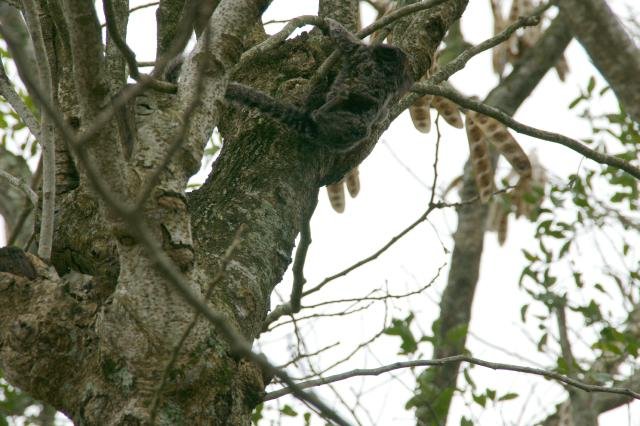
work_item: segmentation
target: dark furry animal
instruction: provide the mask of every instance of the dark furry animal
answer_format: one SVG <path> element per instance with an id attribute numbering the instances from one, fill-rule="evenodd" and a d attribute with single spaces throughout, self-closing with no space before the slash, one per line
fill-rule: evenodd
<path id="1" fill-rule="evenodd" d="M 371 135 L 373 125 L 387 114 L 389 102 L 395 97 L 404 94 L 413 82 L 407 57 L 400 48 L 384 44 L 366 45 L 336 21 L 327 18 L 329 34 L 342 53 L 342 66 L 328 89 L 321 105 L 317 107 L 317 93 L 322 87 L 312 87 L 302 107 L 283 102 L 247 86 L 237 83 L 229 83 L 225 96 L 228 100 L 244 106 L 255 108 L 293 128 L 312 143 L 342 152 L 350 151 Z"/>

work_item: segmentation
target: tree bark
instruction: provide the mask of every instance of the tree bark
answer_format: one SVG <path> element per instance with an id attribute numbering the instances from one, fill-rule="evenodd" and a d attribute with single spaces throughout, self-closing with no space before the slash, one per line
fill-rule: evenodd
<path id="1" fill-rule="evenodd" d="M 631 118 L 640 123 L 640 76 L 640 50 L 619 20 L 604 0 L 562 0 L 557 4 L 565 14 L 571 31 L 587 52 L 596 67 L 607 81 Z"/>
<path id="2" fill-rule="evenodd" d="M 7 380 L 37 398 L 52 404 L 78 424 L 122 425 L 150 423 L 154 398 L 159 397 L 156 424 L 246 425 L 270 378 L 257 365 L 238 355 L 220 331 L 204 320 L 198 321 L 178 351 L 176 347 L 194 317 L 193 309 L 175 292 L 169 280 L 156 267 L 155 259 L 136 238 L 142 234 L 125 226 L 127 218 L 119 208 L 140 203 L 140 194 L 154 177 L 156 181 L 140 205 L 141 224 L 186 277 L 193 291 L 203 295 L 214 282 L 209 304 L 250 342 L 258 335 L 269 308 L 270 294 L 285 272 L 301 222 L 315 204 L 319 186 L 338 179 L 371 152 L 382 129 L 346 156 L 302 144 L 295 132 L 256 113 L 225 106 L 221 103 L 227 82 L 233 78 L 289 101 L 297 100 L 332 46 L 319 35 L 304 35 L 287 42 L 230 76 L 242 53 L 250 46 L 246 39 L 269 0 L 222 0 L 215 9 L 208 24 L 209 37 L 200 37 L 192 54 L 186 57 L 175 94 L 147 90 L 133 100 L 135 141 L 129 158 L 115 115 L 98 132 L 90 133 L 114 95 L 126 89 L 123 59 L 117 49 L 102 47 L 99 23 L 90 3 L 64 0 L 62 11 L 52 1 L 42 17 L 54 30 L 49 52 L 56 75 L 53 96 L 69 126 L 91 136 L 79 147 L 57 135 L 57 146 L 66 151 L 79 180 L 58 194 L 53 266 L 29 256 L 38 276 L 34 279 L 0 272 L 0 361 Z M 406 33 L 403 39 L 409 56 L 416 55 L 413 45 L 432 56 L 446 29 L 463 13 L 467 0 L 451 0 L 418 16 L 415 34 Z M 205 144 L 216 125 L 226 141 L 209 177 L 199 190 L 185 194 L 187 180 L 198 168 Z M 229 256 L 226 270 L 222 270 L 222 259 L 241 226 L 240 244 Z M 413 64 L 416 78 L 424 73 L 427 62 L 420 60 Z M 180 147 L 163 162 L 184 125 Z M 68 177 L 70 168 L 58 163 L 58 174 Z M 175 351 L 178 355 L 170 371 L 164 371 Z M 160 36 L 162 50 L 171 42 Z M 167 166 L 161 174 L 153 175 L 159 166 Z M 157 387 L 167 376 L 162 391 Z"/>

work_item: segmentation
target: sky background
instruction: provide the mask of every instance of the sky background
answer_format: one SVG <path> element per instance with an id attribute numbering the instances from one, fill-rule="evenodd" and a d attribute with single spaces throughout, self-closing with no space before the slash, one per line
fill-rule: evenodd
<path id="1" fill-rule="evenodd" d="M 321 188 L 317 209 L 311 223 L 313 242 L 308 252 L 305 273 L 309 287 L 371 254 L 419 217 L 426 209 L 431 192 L 435 144 L 435 125 L 428 135 L 417 132 L 406 111 L 390 127 L 372 153 L 360 166 L 361 191 L 357 198 L 347 200 L 345 213 L 337 215 L 330 206 L 325 190 Z M 359 344 L 380 331 L 386 318 L 404 318 L 412 311 L 416 316 L 415 335 L 428 334 L 432 321 L 438 317 L 438 305 L 446 280 L 456 218 L 453 208 L 433 212 L 428 223 L 423 223 L 375 261 L 330 284 L 322 291 L 303 301 L 303 305 L 345 298 L 358 298 L 378 288 L 396 294 L 417 290 L 433 280 L 442 268 L 434 284 L 420 294 L 405 300 L 390 303 L 386 312 L 382 304 L 375 304 L 365 311 L 351 315 L 300 322 L 299 327 L 306 340 L 306 351 L 313 352 L 329 345 L 339 344 L 315 359 L 318 368 L 326 367 L 343 358 Z M 521 249 L 533 246 L 533 225 L 522 219 L 511 223 L 506 245 L 499 247 L 495 233 L 486 234 L 479 282 L 474 303 L 468 346 L 474 356 L 485 360 L 548 368 L 556 363 L 554 358 L 536 351 L 535 343 L 541 334 L 531 322 L 525 325 L 520 321 L 520 307 L 531 300 L 517 285 L 525 261 Z M 478 387 L 490 387 L 502 395 L 513 391 L 521 395 L 518 399 L 481 410 L 477 405 L 467 406 L 457 397 L 450 413 L 449 425 L 458 424 L 461 415 L 469 416 L 479 425 L 527 425 L 541 419 L 568 396 L 562 387 L 538 377 L 474 367 L 471 374 Z M 596 76 L 598 89 L 606 85 L 575 40 L 566 51 L 571 72 L 563 84 L 552 70 L 516 114 L 515 119 L 529 125 L 579 138 L 590 136 L 590 126 L 567 107 L 592 76 Z M 415 387 L 414 373 L 407 370 L 365 379 L 356 378 L 334 384 L 333 389 L 350 405 L 357 394 L 366 410 L 357 411 L 362 424 L 391 425 L 414 425 L 414 413 L 403 408 Z M 464 130 L 454 129 L 442 121 L 436 201 L 451 181 L 459 175 L 468 156 L 468 147 Z M 535 148 L 542 163 L 549 173 L 562 179 L 581 170 L 581 156 L 562 146 L 515 134 L 525 151 Z M 473 59 L 449 81 L 464 94 L 484 97 L 499 81 L 492 71 L 490 51 Z M 357 368 L 370 368 L 408 359 L 398 355 L 400 340 L 396 337 L 383 337 L 327 374 L 334 374 Z M 152 60 L 155 52 L 155 31 L 154 8 L 134 13 L 130 21 L 128 41 L 140 61 Z M 466 39 L 475 44 L 493 35 L 489 1 L 471 0 L 462 20 L 462 30 Z M 282 327 L 262 336 L 256 345 L 276 364 L 286 363 L 291 357 L 291 346 L 296 343 L 289 327 Z M 293 0 L 275 0 L 264 16 L 264 22 L 317 13 L 317 1 Z M 640 404 L 636 403 L 600 417 L 600 425 L 640 425 Z M 272 307 L 289 297 L 291 279 L 290 270 L 274 295 Z M 341 412 L 346 412 L 331 388 L 316 388 L 319 395 Z M 615 111 L 615 99 L 609 94 L 596 107 L 602 111 Z M 634 0 L 615 0 L 608 2 L 622 14 Z M 290 398 L 268 404 L 264 414 L 273 419 L 271 408 L 293 403 Z M 431 346 L 423 343 L 418 358 L 430 358 Z M 362 7 L 365 24 L 375 17 L 372 8 Z M 346 305 L 328 305 L 326 312 L 340 312 Z M 497 169 L 500 176 L 509 170 L 502 159 Z M 302 425 L 299 416 L 281 424 Z M 446 201 L 457 201 L 457 194 L 453 190 Z M 308 411 L 294 401 L 293 406 L 300 412 Z M 274 33 L 280 26 L 271 24 L 267 29 Z M 193 179 L 202 181 L 208 169 Z M 325 424 L 314 416 L 312 425 Z M 131 6 L 148 3 L 131 1 Z"/>

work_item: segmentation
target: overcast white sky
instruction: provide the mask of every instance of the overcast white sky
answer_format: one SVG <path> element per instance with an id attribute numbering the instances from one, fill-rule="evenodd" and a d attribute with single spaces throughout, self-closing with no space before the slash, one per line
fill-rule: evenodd
<path id="1" fill-rule="evenodd" d="M 433 174 L 435 132 L 425 135 L 416 131 L 406 113 L 393 123 L 369 158 L 360 166 L 361 192 L 356 199 L 348 199 L 345 214 L 339 215 L 330 208 L 324 189 L 311 224 L 313 241 L 308 254 L 305 274 L 309 286 L 369 255 L 420 216 L 427 206 Z M 524 262 L 520 249 L 532 246 L 533 225 L 521 220 L 512 225 L 506 245 L 499 248 L 494 234 L 487 235 L 468 346 L 475 356 L 488 360 L 531 365 L 484 344 L 473 335 L 548 367 L 555 362 L 537 351 L 529 339 L 540 337 L 536 329 L 525 329 L 519 319 L 520 306 L 528 300 L 517 284 Z M 435 276 L 438 268 L 448 262 L 450 256 L 442 248 L 453 249 L 451 235 L 455 228 L 455 213 L 451 210 L 433 212 L 430 224 L 422 224 L 376 261 L 331 284 L 303 304 L 364 295 L 376 288 L 387 288 L 392 293 L 401 293 L 421 287 Z M 503 394 L 517 391 L 521 398 L 482 410 L 455 402 L 448 424 L 459 424 L 460 415 L 472 416 L 478 425 L 531 424 L 567 396 L 560 386 L 532 376 L 474 368 L 471 373 L 479 387 L 488 386 Z M 571 70 L 566 82 L 560 82 L 554 72 L 550 72 L 516 115 L 516 119 L 530 125 L 580 138 L 589 135 L 590 128 L 566 107 L 591 76 L 597 74 L 579 45 L 572 41 L 567 53 Z M 414 425 L 413 413 L 402 408 L 414 390 L 415 380 L 409 371 L 374 378 L 354 379 L 336 384 L 334 388 L 349 402 L 358 391 L 369 414 L 359 411 L 363 424 L 390 425 Z M 339 346 L 321 356 L 320 366 L 328 366 L 380 330 L 384 316 L 383 308 L 377 305 L 366 311 L 347 317 L 304 322 L 301 326 L 310 352 L 337 342 Z M 443 122 L 438 185 L 440 191 L 460 173 L 469 153 L 464 130 L 453 129 Z M 410 310 L 416 314 L 418 327 L 426 333 L 438 314 L 438 303 L 449 270 L 445 267 L 434 285 L 420 295 L 391 307 L 387 315 L 404 318 Z M 564 177 L 579 170 L 582 157 L 566 148 L 517 134 L 517 139 L 527 151 L 535 146 L 543 164 L 553 174 Z M 490 53 L 486 52 L 470 61 L 466 68 L 450 79 L 462 93 L 482 97 L 497 84 L 497 79 L 491 70 Z M 398 356 L 399 338 L 384 337 L 334 370 L 333 374 L 356 368 L 374 367 L 405 359 Z M 154 9 L 135 13 L 130 22 L 128 41 L 141 61 L 153 59 L 155 46 Z M 471 0 L 463 19 L 463 32 L 467 40 L 477 43 L 491 36 L 492 24 L 488 1 Z M 317 1 L 293 0 L 275 0 L 263 20 L 284 19 L 317 12 Z M 288 345 L 295 342 L 284 329 L 264 336 L 258 344 L 276 365 L 290 359 Z M 601 417 L 601 425 L 640 425 L 640 404 Z M 319 394 L 344 414 L 343 408 L 328 387 L 318 388 Z M 287 299 L 291 280 L 289 272 L 277 292 Z M 603 110 L 614 110 L 614 99 L 610 97 L 599 106 Z M 609 2 L 618 9 L 635 0 Z M 424 359 L 430 356 L 430 346 L 425 344 L 422 348 Z M 299 417 L 281 424 L 301 425 Z M 370 8 L 363 8 L 367 20 L 373 17 Z M 533 389 L 535 393 L 523 408 L 524 402 Z M 313 425 L 325 424 L 314 417 Z M 300 412 L 306 411 L 303 406 L 295 405 Z M 598 76 L 598 87 L 605 85 Z M 279 404 L 291 402 L 284 398 Z"/>

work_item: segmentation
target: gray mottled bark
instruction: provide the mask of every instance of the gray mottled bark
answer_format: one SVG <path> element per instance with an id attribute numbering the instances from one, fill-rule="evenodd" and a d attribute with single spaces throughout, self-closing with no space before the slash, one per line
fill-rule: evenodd
<path id="1" fill-rule="evenodd" d="M 237 249 L 230 254 L 226 271 L 214 287 L 209 303 L 250 341 L 259 333 L 269 307 L 270 294 L 285 272 L 301 222 L 315 203 L 319 186 L 337 179 L 361 161 L 373 149 L 379 133 L 345 156 L 302 144 L 294 132 L 255 113 L 227 107 L 221 101 L 228 81 L 233 78 L 293 102 L 300 94 L 332 46 L 322 37 L 308 34 L 287 42 L 230 76 L 242 52 L 250 46 L 249 34 L 269 0 L 221 0 L 207 24 L 210 38 L 200 37 L 192 54 L 185 58 L 176 95 L 148 90 L 133 99 L 135 142 L 130 157 L 126 155 L 116 116 L 106 119 L 105 127 L 91 135 L 82 148 L 69 144 L 69 168 L 59 163 L 57 173 L 68 178 L 75 169 L 78 179 L 59 192 L 52 266 L 30 257 L 38 275 L 35 279 L 0 272 L 0 363 L 8 381 L 69 415 L 78 424 L 97 425 L 149 424 L 153 399 L 159 396 L 156 424 L 246 425 L 269 380 L 256 364 L 238 356 L 221 333 L 208 323 L 199 320 L 184 343 L 160 393 L 157 389 L 176 346 L 193 317 L 193 312 L 155 267 L 154 259 L 135 238 L 136 230 L 129 229 L 113 207 L 118 203 L 131 207 L 152 177 L 156 179 L 140 208 L 144 226 L 187 279 L 193 291 L 203 294 L 220 271 L 222 258 L 241 225 L 245 226 Z M 55 98 L 68 125 L 83 132 L 90 131 L 122 83 L 123 62 L 117 49 L 102 46 L 95 11 L 84 1 L 50 1 L 42 19 L 53 28 L 50 53 L 54 57 Z M 408 54 L 415 45 L 432 55 L 447 27 L 462 14 L 467 0 L 449 0 L 420 21 L 438 30 L 435 35 L 424 29 L 404 36 Z M 226 142 L 207 182 L 194 193 L 185 193 L 187 180 L 199 165 L 206 141 L 218 125 Z M 426 63 L 415 63 L 416 77 L 424 73 Z M 171 157 L 166 154 L 177 139 L 181 144 Z M 168 157 L 163 173 L 153 174 Z M 67 149 L 58 133 L 58 146 Z M 97 196 L 99 190 L 114 201 Z"/>
<path id="2" fill-rule="evenodd" d="M 568 24 L 572 32 L 587 52 L 596 67 L 611 86 L 616 95 L 633 119 L 640 122 L 640 67 L 640 49 L 634 42 L 622 24 L 604 0 L 562 0 L 557 3 L 566 16 Z"/>
<path id="3" fill-rule="evenodd" d="M 332 18 L 344 24 L 346 28 L 350 29 L 352 31 L 356 31 L 359 27 L 359 0 L 321 0 L 319 3 L 319 16 Z"/>

